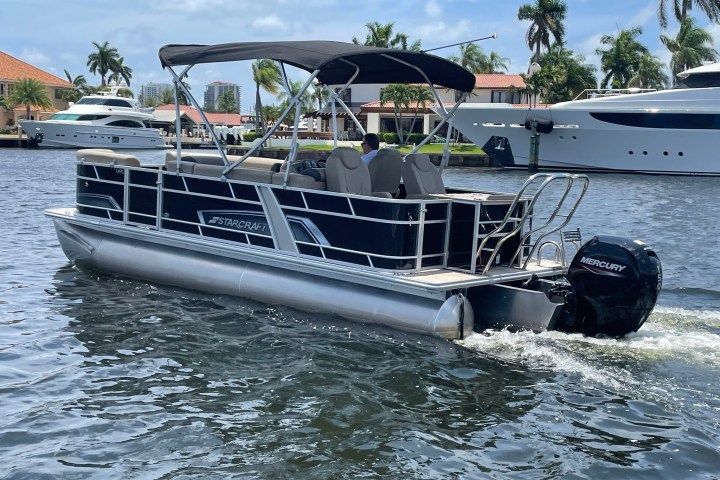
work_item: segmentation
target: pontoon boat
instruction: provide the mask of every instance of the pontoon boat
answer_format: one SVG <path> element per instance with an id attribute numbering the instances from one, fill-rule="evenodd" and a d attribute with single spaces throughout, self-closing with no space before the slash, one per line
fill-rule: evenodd
<path id="1" fill-rule="evenodd" d="M 242 156 L 227 155 L 212 128 L 208 128 L 218 153 L 200 153 L 176 147 L 161 166 L 145 164 L 133 156 L 108 150 L 80 150 L 77 155 L 77 195 L 75 207 L 48 209 L 66 256 L 77 264 L 116 274 L 214 293 L 234 295 L 311 311 L 331 312 L 346 318 L 454 339 L 489 328 L 558 329 L 566 331 L 620 336 L 638 329 L 651 313 L 661 286 L 660 263 L 654 251 L 643 242 L 614 237 L 595 237 L 580 247 L 580 234 L 568 225 L 589 184 L 586 175 L 535 174 L 515 193 L 446 188 L 441 175 L 449 157 L 447 148 L 439 169 L 418 148 L 404 156 L 397 150 L 384 147 L 367 167 L 356 148 L 338 145 L 324 162 L 297 159 L 297 134 L 285 161 L 256 156 L 257 145 Z M 426 53 L 320 41 L 169 45 L 160 50 L 161 63 L 171 74 L 176 87 L 201 111 L 182 81 L 193 66 L 204 63 L 270 59 L 279 62 L 287 88 L 287 65 L 310 72 L 301 92 L 293 97 L 276 126 L 294 109 L 295 133 L 300 119 L 300 96 L 314 81 L 330 86 L 334 106 L 344 107 L 341 92 L 352 84 L 424 83 L 433 91 L 440 106 L 437 87 L 461 91 L 460 102 L 474 88 L 475 76 L 455 63 Z M 428 136 L 428 140 L 453 117 L 454 109 L 440 109 L 443 122 Z M 275 126 L 263 136 L 261 143 L 272 136 Z M 364 130 L 348 108 L 346 113 Z"/>

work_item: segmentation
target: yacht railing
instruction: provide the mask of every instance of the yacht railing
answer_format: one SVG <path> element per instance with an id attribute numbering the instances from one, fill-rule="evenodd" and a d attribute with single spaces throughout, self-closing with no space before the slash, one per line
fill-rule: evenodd
<path id="1" fill-rule="evenodd" d="M 630 87 L 632 88 L 610 89 L 585 89 L 572 100 L 588 99 L 615 96 L 631 94 L 644 93 L 656 91 L 656 89 L 648 88 L 642 88 Z"/>

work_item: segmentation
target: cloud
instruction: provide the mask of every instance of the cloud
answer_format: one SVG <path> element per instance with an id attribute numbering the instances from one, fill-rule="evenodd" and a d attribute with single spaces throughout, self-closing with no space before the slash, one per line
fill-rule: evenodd
<path id="1" fill-rule="evenodd" d="M 268 16 L 256 18 L 251 24 L 251 28 L 255 30 L 265 31 L 271 30 L 275 32 L 279 31 L 283 31 L 287 30 L 287 26 L 280 18 L 273 14 Z"/>
<path id="2" fill-rule="evenodd" d="M 442 11 L 441 7 L 436 0 L 429 0 L 425 6 L 425 14 L 430 17 L 436 17 L 441 15 Z"/>
<path id="3" fill-rule="evenodd" d="M 596 53 L 595 52 L 597 48 L 605 49 L 609 47 L 601 44 L 601 38 L 606 34 L 600 33 L 596 33 L 586 38 L 576 46 L 574 53 L 583 55 L 587 58 L 595 57 Z"/>
<path id="4" fill-rule="evenodd" d="M 467 40 L 470 30 L 470 22 L 467 20 L 461 20 L 455 24 L 448 24 L 443 21 L 439 20 L 419 25 L 414 29 L 414 34 L 410 39 L 418 38 L 423 41 L 423 48 L 432 47 L 425 39 L 431 39 L 436 44 L 438 38 L 442 38 L 442 44 L 452 43 L 456 40 Z"/>
<path id="5" fill-rule="evenodd" d="M 628 19 L 626 23 L 627 29 L 635 26 L 643 26 L 651 19 L 657 18 L 657 2 L 651 2 L 641 9 Z"/>
<path id="6" fill-rule="evenodd" d="M 34 49 L 24 48 L 18 57 L 22 60 L 30 64 L 35 66 L 48 64 L 50 60 L 49 56 L 38 50 Z"/>
<path id="7" fill-rule="evenodd" d="M 178 11 L 186 13 L 201 11 L 207 12 L 220 7 L 224 7 L 225 5 L 232 6 L 232 3 L 227 0 L 164 0 L 157 4 L 157 9 L 160 11 Z"/>

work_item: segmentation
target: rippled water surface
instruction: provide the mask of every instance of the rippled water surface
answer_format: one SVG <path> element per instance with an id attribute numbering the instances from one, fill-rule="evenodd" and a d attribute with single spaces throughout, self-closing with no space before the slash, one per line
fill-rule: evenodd
<path id="1" fill-rule="evenodd" d="M 66 261 L 43 209 L 74 204 L 73 152 L 0 149 L 1 249 L 0 284 L 0 478 L 146 479 L 233 478 L 351 479 L 360 478 L 633 478 L 720 478 L 720 280 L 714 260 L 720 250 L 717 204 L 718 179 L 591 174 L 591 186 L 575 222 L 586 238 L 598 233 L 641 238 L 654 247 L 663 263 L 665 285 L 657 308 L 640 332 L 619 340 L 585 338 L 580 335 L 491 332 L 454 343 L 228 297 L 215 296 L 77 270 Z M 447 184 L 495 190 L 515 190 L 527 177 L 526 173 L 454 168 L 445 173 Z M 161 161 L 161 152 L 143 154 Z"/>

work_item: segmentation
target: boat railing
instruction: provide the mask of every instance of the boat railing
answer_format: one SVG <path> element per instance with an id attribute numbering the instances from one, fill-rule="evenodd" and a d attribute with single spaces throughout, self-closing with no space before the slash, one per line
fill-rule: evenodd
<path id="1" fill-rule="evenodd" d="M 405 200 L 336 193 L 323 190 L 295 189 L 290 193 L 282 184 L 228 179 L 164 170 L 161 165 L 145 166 L 79 161 L 77 165 L 77 181 L 84 186 L 78 189 L 76 204 L 79 212 L 111 221 L 118 221 L 127 226 L 168 232 L 189 234 L 203 241 L 224 241 L 252 247 L 262 247 L 347 263 L 379 270 L 412 272 L 446 266 L 446 240 L 451 200 L 444 199 L 427 199 Z M 326 239 L 328 225 L 358 225 L 364 230 L 377 232 L 378 241 L 370 245 L 350 239 L 351 233 L 343 233 L 345 243 Z M 290 224 L 291 240 L 283 245 L 271 220 L 265 214 L 276 197 L 288 199 L 270 207 L 282 209 Z M 402 248 L 388 249 L 380 243 L 388 235 L 402 239 Z M 172 205 L 197 204 L 187 216 Z M 233 222 L 255 226 L 239 229 Z M 213 222 L 212 215 L 223 218 L 223 222 Z M 377 209 L 383 209 L 384 214 L 376 217 Z M 273 175 L 283 177 L 284 172 L 277 172 Z"/>
<path id="2" fill-rule="evenodd" d="M 504 218 L 495 224 L 495 228 L 483 236 L 476 251 L 476 260 L 470 269 L 473 274 L 480 268 L 480 273 L 484 275 L 500 261 L 499 253 L 503 245 L 511 239 L 519 237 L 518 247 L 505 265 L 526 269 L 534 255 L 540 256 L 542 252 L 539 247 L 544 244 L 549 236 L 559 231 L 569 223 L 589 186 L 589 178 L 585 175 L 558 173 L 539 173 L 530 177 L 517 193 Z M 541 218 L 537 211 L 542 210 L 542 205 L 538 205 L 538 199 L 547 197 L 549 192 L 555 193 L 554 204 L 544 211 Z M 560 263 L 565 264 L 564 251 Z M 561 188 L 552 189 L 550 185 Z M 491 240 L 495 241 L 494 245 L 490 245 Z"/>
<path id="3" fill-rule="evenodd" d="M 631 87 L 632 88 L 608 89 L 585 89 L 572 100 L 588 99 L 605 97 L 650 92 L 656 91 L 656 89 Z"/>
<path id="4" fill-rule="evenodd" d="M 190 234 L 202 241 L 221 241 L 352 264 L 360 267 L 409 273 L 438 268 L 458 269 L 473 274 L 487 274 L 490 267 L 501 265 L 526 270 L 530 257 L 542 255 L 544 250 L 539 246 L 568 223 L 587 187 L 587 176 L 565 174 L 538 174 L 528 179 L 516 195 L 476 192 L 461 192 L 416 199 L 397 199 L 345 194 L 310 188 L 299 188 L 289 191 L 281 183 L 284 173 L 250 169 L 255 173 L 262 173 L 264 180 L 225 179 L 221 176 L 164 170 L 161 165 L 147 166 L 80 161 L 77 165 L 78 192 L 77 207 L 79 212 L 136 227 L 166 232 Z M 451 230 L 470 231 L 474 223 L 474 237 L 465 241 L 450 241 Z M 546 190 L 559 191 L 555 203 L 538 201 Z M 551 184 L 565 186 L 560 189 L 548 189 Z M 289 226 L 279 220 L 281 211 Z M 176 206 L 194 204 L 190 210 Z M 547 204 L 552 204 L 549 213 L 545 213 Z M 580 194 L 570 194 L 579 186 Z M 217 165 L 215 169 L 219 172 L 225 167 Z M 166 165 L 175 165 L 171 158 Z"/>

